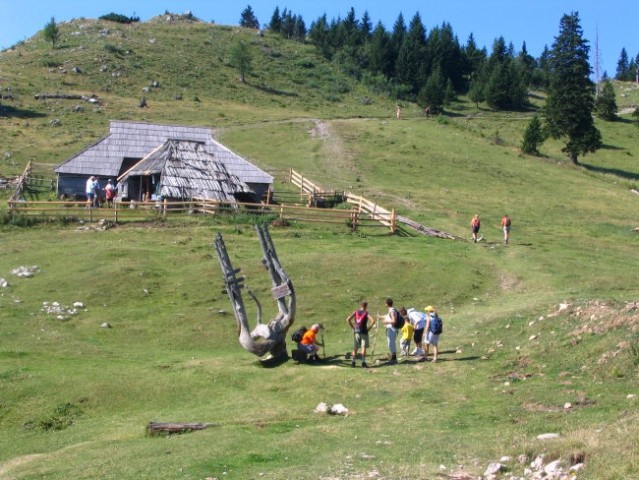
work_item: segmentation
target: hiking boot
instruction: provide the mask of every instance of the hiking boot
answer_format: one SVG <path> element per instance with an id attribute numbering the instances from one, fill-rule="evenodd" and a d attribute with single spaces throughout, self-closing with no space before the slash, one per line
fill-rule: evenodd
<path id="1" fill-rule="evenodd" d="M 391 358 L 388 362 L 389 365 L 392 365 L 397 364 L 397 359 L 395 358 Z"/>
<path id="2" fill-rule="evenodd" d="M 351 367 L 355 368 L 356 366 L 356 365 L 355 361 L 352 361 L 351 363 Z"/>
<path id="3" fill-rule="evenodd" d="M 362 362 L 362 368 L 368 368 L 368 366 L 366 362 Z"/>

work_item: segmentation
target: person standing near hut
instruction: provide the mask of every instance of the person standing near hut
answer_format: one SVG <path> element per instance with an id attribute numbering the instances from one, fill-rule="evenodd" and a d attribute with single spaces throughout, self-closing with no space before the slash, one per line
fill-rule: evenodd
<path id="1" fill-rule="evenodd" d="M 113 207 L 113 203 L 116 193 L 116 189 L 114 185 L 113 184 L 111 179 L 108 179 L 107 183 L 105 187 L 105 197 L 107 202 L 107 206 L 110 208 Z"/>
<path id="2" fill-rule="evenodd" d="M 90 208 L 94 206 L 95 191 L 94 188 L 95 177 L 94 176 L 90 176 L 88 180 L 86 181 L 85 192 L 87 199 L 87 208 Z"/>

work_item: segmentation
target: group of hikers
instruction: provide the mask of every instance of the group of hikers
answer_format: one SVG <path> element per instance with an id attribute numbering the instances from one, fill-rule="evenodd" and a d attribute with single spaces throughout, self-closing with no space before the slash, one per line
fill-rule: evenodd
<path id="1" fill-rule="evenodd" d="M 110 178 L 102 189 L 98 177 L 92 176 L 86 181 L 85 193 L 87 198 L 87 208 L 93 207 L 96 208 L 102 205 L 103 200 L 106 200 L 108 207 L 112 207 L 118 189 Z"/>
<path id="2" fill-rule="evenodd" d="M 402 356 L 414 356 L 420 361 L 427 361 L 429 354 L 430 346 L 434 347 L 432 362 L 437 362 L 439 337 L 443 329 L 442 321 L 434 307 L 429 305 L 422 312 L 413 308 L 394 308 L 392 298 L 387 298 L 385 302 L 387 313 L 383 315 L 377 315 L 375 319 L 368 311 L 368 305 L 367 301 L 362 301 L 358 309 L 353 312 L 346 318 L 346 322 L 353 331 L 353 347 L 351 357 L 351 366 L 355 367 L 358 354 L 363 368 L 369 367 L 366 361 L 367 350 L 370 346 L 369 332 L 374 328 L 384 328 L 389 351 L 388 364 L 397 364 L 397 340 L 399 336 Z M 307 356 L 309 360 L 315 361 L 319 360 L 318 354 L 319 348 L 325 345 L 316 337 L 322 326 L 314 323 L 309 330 L 296 331 L 292 339 L 296 341 L 298 350 Z M 414 341 L 415 348 L 411 353 L 411 346 Z M 379 329 L 375 335 L 379 335 Z"/>
<path id="3" fill-rule="evenodd" d="M 475 214 L 471 220 L 470 224 L 472 237 L 474 243 L 476 243 L 484 237 L 479 237 L 479 233 L 481 226 L 481 221 L 479 215 Z M 508 245 L 510 240 L 511 220 L 509 215 L 505 214 L 501 219 L 501 228 L 503 232 L 504 236 L 504 244 Z"/>

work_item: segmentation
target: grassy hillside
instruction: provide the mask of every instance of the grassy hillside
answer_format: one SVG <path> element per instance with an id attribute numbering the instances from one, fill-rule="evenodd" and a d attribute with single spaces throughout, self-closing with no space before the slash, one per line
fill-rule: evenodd
<path id="1" fill-rule="evenodd" d="M 639 131 L 626 113 L 618 123 L 598 123 L 606 146 L 575 167 L 567 161 L 557 140 L 544 143 L 541 158 L 521 156 L 517 147 L 531 113 L 496 113 L 459 101 L 443 117 L 423 119 L 415 106 L 405 104 L 403 120 L 395 121 L 393 103 L 342 76 L 308 47 L 234 28 L 184 21 L 166 24 L 162 17 L 132 27 L 82 19 L 63 25 L 61 46 L 53 51 L 39 36 L 0 54 L 0 75 L 14 97 L 2 102 L 10 115 L 0 117 L 0 135 L 6 139 L 0 172 L 4 177 L 20 172 L 28 160 L 58 163 L 106 133 L 109 118 L 213 126 L 222 142 L 271 172 L 294 167 L 326 187 L 353 190 L 424 224 L 466 237 L 471 216 L 480 213 L 485 240 L 477 244 L 415 236 L 391 236 L 380 230 L 351 233 L 343 226 L 296 225 L 270 229 L 281 261 L 294 283 L 299 301 L 296 324 L 325 323 L 326 362 L 318 366 L 287 364 L 267 369 L 240 347 L 212 244 L 215 233 L 222 232 L 235 267 L 239 267 L 269 316 L 275 309 L 252 226 L 198 218 L 161 224 L 127 225 L 100 232 L 82 225 L 0 226 L 0 276 L 9 282 L 0 292 L 0 478 L 22 479 L 259 478 L 478 478 L 489 464 L 508 454 L 507 468 L 518 476 L 537 455 L 567 464 L 585 462 L 577 479 L 634 479 L 639 468 L 637 397 L 639 390 L 639 290 L 636 278 L 637 224 L 637 151 Z M 376 314 L 389 294 L 400 304 L 419 308 L 435 304 L 445 320 L 440 363 L 415 363 L 412 359 L 392 367 L 353 369 L 343 356 L 352 346 L 344 320 L 362 298 Z M 243 85 L 228 62 L 229 48 L 238 37 L 252 43 L 255 71 Z M 207 430 L 161 438 L 144 435 L 149 421 L 213 423 Z M 97 94 L 102 105 L 66 100 L 35 100 L 36 92 Z M 350 416 L 329 416 L 313 412 L 319 402 L 345 404 Z M 505 212 L 513 218 L 512 244 L 503 246 L 497 222 Z M 618 84 L 620 108 L 638 104 L 638 89 Z M 38 266 L 33 278 L 21 278 L 11 274 L 18 266 Z M 76 316 L 54 311 L 52 301 L 67 307 L 82 301 Z M 382 331 L 369 364 L 387 352 Z M 557 432 L 559 438 L 542 442 L 537 435 Z M 143 93 L 150 104 L 146 110 L 136 106 Z M 155 80 L 161 86 L 142 93 Z"/>

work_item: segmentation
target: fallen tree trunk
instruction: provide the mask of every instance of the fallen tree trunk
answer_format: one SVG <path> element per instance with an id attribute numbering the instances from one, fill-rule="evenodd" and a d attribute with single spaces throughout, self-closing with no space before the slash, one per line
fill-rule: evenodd
<path id="1" fill-rule="evenodd" d="M 435 229 L 425 226 L 413 221 L 406 217 L 397 215 L 397 221 L 402 223 L 420 233 L 424 235 L 441 238 L 448 239 L 456 239 L 460 237 Z"/>
<path id="2" fill-rule="evenodd" d="M 150 422 L 147 427 L 147 432 L 149 435 L 170 434 L 176 434 L 189 433 L 196 430 L 203 430 L 209 427 L 219 425 L 214 423 L 185 423 L 163 422 Z"/>
<path id="3" fill-rule="evenodd" d="M 79 100 L 83 99 L 83 95 L 73 94 L 68 94 L 56 93 L 52 94 L 46 93 L 34 94 L 35 99 L 60 99 Z"/>

